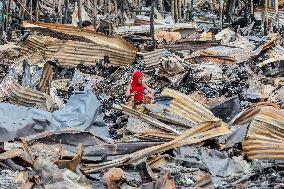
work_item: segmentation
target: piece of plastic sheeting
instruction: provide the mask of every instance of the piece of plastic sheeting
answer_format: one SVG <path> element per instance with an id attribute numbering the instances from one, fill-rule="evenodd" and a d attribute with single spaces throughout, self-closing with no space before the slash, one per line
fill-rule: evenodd
<path id="1" fill-rule="evenodd" d="M 18 106 L 7 103 L 0 103 L 0 115 L 1 119 L 0 124 L 0 141 L 3 142 L 11 140 L 17 138 L 26 136 L 45 131 L 49 126 L 50 122 L 49 121 L 52 115 L 50 112 L 45 111 L 33 108 L 21 106 Z"/>
<path id="2" fill-rule="evenodd" d="M 103 120 L 103 114 L 101 104 L 95 95 L 90 91 L 83 91 L 71 96 L 65 107 L 59 110 L 52 113 L 46 111 L 28 107 L 14 105 L 6 103 L 0 103 L 0 115 L 1 119 L 0 124 L 0 142 L 3 142 L 45 131 L 68 129 L 68 128 L 83 131 L 91 131 L 95 132 L 99 136 L 105 138 L 109 138 L 108 128 L 107 127 Z"/>

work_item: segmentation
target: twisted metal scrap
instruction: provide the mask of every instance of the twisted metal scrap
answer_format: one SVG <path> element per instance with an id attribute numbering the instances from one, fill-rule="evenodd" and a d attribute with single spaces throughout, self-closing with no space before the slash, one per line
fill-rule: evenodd
<path id="1" fill-rule="evenodd" d="M 100 171 L 105 169 L 122 165 L 133 164 L 146 157 L 172 149 L 187 145 L 192 145 L 212 138 L 230 133 L 230 131 L 227 127 L 223 125 L 221 121 L 209 121 L 200 124 L 178 136 L 173 140 L 160 145 L 155 146 L 151 147 L 129 154 L 117 159 L 111 161 L 98 164 L 94 165 L 86 165 L 82 170 L 88 174 Z"/>
<path id="2" fill-rule="evenodd" d="M 275 108 L 270 107 L 268 108 L 263 108 L 260 113 L 256 115 L 250 126 L 247 136 L 248 138 L 243 143 L 243 148 L 245 153 L 248 157 L 248 159 L 276 160 L 277 159 L 284 160 L 284 112 Z"/>

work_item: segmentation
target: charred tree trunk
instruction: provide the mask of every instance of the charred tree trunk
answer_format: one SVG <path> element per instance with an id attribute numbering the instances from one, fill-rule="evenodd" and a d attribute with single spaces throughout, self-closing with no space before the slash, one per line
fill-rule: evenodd
<path id="1" fill-rule="evenodd" d="M 1 37 L 2 39 L 5 29 L 5 17 L 4 19 L 5 15 L 5 0 L 2 0 L 2 7 L 1 22 Z"/>
<path id="2" fill-rule="evenodd" d="M 155 0 L 151 0 L 151 6 L 150 21 L 150 33 L 152 38 L 154 49 L 156 45 L 155 46 L 154 31 L 154 12 Z"/>
<path id="3" fill-rule="evenodd" d="M 109 35 L 113 34 L 112 33 L 112 22 L 111 15 L 112 17 L 111 12 L 111 2 L 112 1 L 108 0 L 108 23 L 109 27 L 108 25 L 109 31 Z"/>
<path id="4" fill-rule="evenodd" d="M 30 0 L 29 4 L 30 6 L 30 21 L 32 22 L 33 21 L 32 19 L 33 15 L 32 17 L 33 13 L 33 4 L 32 0 Z"/>
<path id="5" fill-rule="evenodd" d="M 68 0 L 64 0 L 64 23 L 67 24 L 67 23 L 68 19 L 67 21 L 68 17 Z"/>
<path id="6" fill-rule="evenodd" d="M 173 18 L 174 20 L 175 16 L 175 0 L 171 0 L 171 15 Z"/>
<path id="7" fill-rule="evenodd" d="M 265 16 L 264 21 L 264 34 L 267 35 L 268 27 L 268 0 L 265 0 L 265 9 L 264 18 Z"/>
<path id="8" fill-rule="evenodd" d="M 223 12 L 224 8 L 223 9 L 224 1 L 225 0 L 220 0 L 220 20 L 221 28 L 223 28 L 223 16 L 224 16 Z"/>
<path id="9" fill-rule="evenodd" d="M 93 26 L 96 30 L 96 28 L 97 22 L 96 24 L 97 16 L 97 0 L 94 0 L 93 3 Z"/>
<path id="10" fill-rule="evenodd" d="M 277 25 L 276 23 L 277 30 L 278 32 L 279 28 L 279 4 L 278 0 L 275 0 L 275 7 L 276 15 L 276 19 Z"/>
<path id="11" fill-rule="evenodd" d="M 82 4 L 81 0 L 79 0 L 77 1 L 78 7 L 78 13 L 79 27 L 82 28 L 82 17 L 81 10 Z"/>

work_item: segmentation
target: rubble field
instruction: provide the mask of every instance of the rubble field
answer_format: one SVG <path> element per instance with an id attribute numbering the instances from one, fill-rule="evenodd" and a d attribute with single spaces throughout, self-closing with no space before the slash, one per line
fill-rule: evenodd
<path id="1" fill-rule="evenodd" d="M 107 1 L 89 0 L 1 0 L 0 5 L 1 28 L 0 36 L 0 189 L 139 189 L 225 189 L 230 188 L 243 189 L 284 189 L 284 50 L 283 30 L 284 22 L 283 1 L 211 0 L 179 0 L 137 1 L 111 0 Z M 153 103 L 140 105 L 134 109 L 129 104 L 126 95 L 127 88 L 132 80 L 133 74 L 137 70 L 143 72 L 143 82 L 153 89 L 155 98 Z"/>

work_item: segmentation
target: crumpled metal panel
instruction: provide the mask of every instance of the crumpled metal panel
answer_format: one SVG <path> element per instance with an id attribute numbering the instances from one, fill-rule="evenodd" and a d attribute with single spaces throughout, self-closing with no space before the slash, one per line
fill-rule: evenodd
<path id="1" fill-rule="evenodd" d="M 211 47 L 205 50 L 195 51 L 197 52 L 192 53 L 191 58 L 191 59 L 199 57 L 213 57 L 222 59 L 230 61 L 237 63 L 239 63 L 247 61 L 253 56 L 253 53 L 245 49 L 233 47 L 221 46 L 217 46 L 215 47 Z M 243 56 L 240 56 L 241 55 Z"/>
<path id="2" fill-rule="evenodd" d="M 126 126 L 126 130 L 133 134 L 135 137 L 148 141 L 167 141 L 172 140 L 178 135 L 171 133 L 169 133 L 164 130 L 158 128 L 149 124 L 150 123 L 143 122 L 142 120 L 135 118 L 131 116 L 131 117 L 128 118 L 128 121 Z"/>
<path id="3" fill-rule="evenodd" d="M 27 28 L 44 28 L 55 32 L 59 32 L 70 36 L 70 37 L 74 36 L 85 39 L 85 41 L 89 41 L 89 45 L 98 46 L 96 50 L 100 49 L 103 53 L 108 55 L 110 59 L 110 63 L 115 65 L 124 66 L 134 62 L 136 55 L 137 49 L 121 37 L 117 36 L 109 36 L 93 32 L 75 27 L 68 26 L 60 24 L 44 23 L 37 22 L 33 24 L 30 24 L 24 21 L 23 25 Z M 80 57 L 82 59 L 89 58 L 97 54 L 95 53 L 99 51 L 94 51 L 90 57 L 90 54 Z M 74 54 L 74 50 L 72 53 Z"/>
<path id="4" fill-rule="evenodd" d="M 156 127 L 157 128 L 162 129 L 162 130 L 176 134 L 182 134 L 179 131 L 174 128 L 173 128 L 166 124 L 152 117 L 137 111 L 127 106 L 123 105 L 121 105 L 124 114 L 132 116 L 148 123 Z"/>
<path id="5" fill-rule="evenodd" d="M 160 58 L 163 56 L 170 54 L 170 52 L 169 51 L 164 49 L 159 49 L 161 50 L 150 51 L 152 52 L 141 53 L 141 54 L 143 57 L 145 68 L 146 71 L 151 71 L 158 67 L 160 63 Z"/>
<path id="6" fill-rule="evenodd" d="M 75 67 L 80 64 L 89 65 L 87 66 L 96 65 L 98 60 L 103 60 L 105 56 L 109 57 L 109 61 L 111 65 L 120 66 L 127 65 L 133 62 L 137 54 L 130 53 L 127 51 L 123 51 L 116 48 L 103 46 L 98 44 L 69 40 L 62 40 L 55 38 L 44 36 L 32 35 L 21 45 L 22 49 L 20 50 L 22 55 L 32 52 L 39 51 L 43 53 L 45 59 L 57 59 L 60 66 L 69 68 Z"/>
<path id="7" fill-rule="evenodd" d="M 165 109 L 165 111 L 172 114 L 180 117 L 185 119 L 194 124 L 196 124 L 201 123 L 205 121 L 209 121 L 218 120 L 209 109 L 189 96 L 182 93 L 178 91 L 167 88 L 163 90 L 161 94 L 164 96 L 168 96 L 174 98 L 171 102 L 169 107 Z"/>
<path id="8" fill-rule="evenodd" d="M 0 123 L 0 142 L 4 142 L 18 138 L 28 136 L 32 134 L 53 130 L 59 130 L 69 128 L 80 130 L 86 130 L 97 133 L 102 138 L 109 139 L 109 135 L 106 124 L 103 121 L 102 107 L 96 96 L 90 91 L 83 92 L 81 91 L 70 97 L 65 107 L 52 113 L 44 110 L 23 106 L 15 105 L 8 103 L 0 103 L 0 116 L 2 120 Z M 42 93 L 40 92 L 35 92 L 28 90 L 28 92 L 19 93 L 19 97 L 14 99 L 22 100 L 19 103 L 33 103 L 37 103 L 36 99 L 38 98 L 36 93 Z M 21 89 L 24 90 L 23 86 Z M 29 96 L 30 94 L 34 96 Z"/>
<path id="9" fill-rule="evenodd" d="M 256 116 L 261 110 L 261 109 L 269 107 L 274 108 L 279 108 L 276 104 L 268 102 L 260 102 L 243 111 L 236 116 L 235 116 L 233 120 L 231 120 L 231 125 L 243 125 L 247 123 L 249 123 L 253 120 L 254 116 Z"/>
<path id="10" fill-rule="evenodd" d="M 264 51 L 275 46 L 276 46 L 276 42 L 281 38 L 278 34 L 273 34 L 275 35 L 271 35 L 271 38 L 261 45 L 255 50 L 248 50 L 250 49 L 245 46 L 241 47 L 237 46 L 221 46 L 211 47 L 207 49 L 194 52 L 189 59 L 189 60 L 208 57 L 211 58 L 216 58 L 221 59 L 225 61 L 229 61 L 231 63 L 240 63 L 245 62 L 254 58 L 258 56 Z"/>
<path id="11" fill-rule="evenodd" d="M 47 105 L 49 96 L 47 94 L 24 87 L 19 84 L 15 82 L 13 82 L 10 87 L 9 92 L 8 91 L 10 100 L 13 104 L 24 105 L 22 106 L 33 107 L 37 107 L 42 109 L 47 110 Z"/>
<path id="12" fill-rule="evenodd" d="M 77 151 L 77 146 L 81 144 L 84 146 L 83 160 L 97 160 L 101 161 L 104 156 L 112 156 L 123 155 L 135 152 L 139 150 L 161 144 L 161 142 L 143 142 L 113 143 L 113 141 L 106 141 L 99 136 L 94 134 L 94 132 L 81 131 L 70 129 L 64 129 L 62 130 L 52 131 L 48 131 L 28 136 L 23 139 L 36 151 L 40 152 L 40 148 L 45 147 L 45 152 L 49 152 L 50 156 L 56 157 L 58 156 L 58 152 L 61 151 L 63 156 L 74 156 Z M 18 152 L 13 153 L 11 152 L 0 156 L 0 160 L 12 156 L 17 156 Z"/>
<path id="13" fill-rule="evenodd" d="M 20 54 L 23 55 L 27 54 L 31 52 L 38 52 L 36 51 L 48 53 L 52 54 L 58 51 L 63 44 L 64 42 L 61 40 L 47 36 L 43 36 L 32 34 L 22 43 L 20 44 L 21 48 L 20 50 Z"/>
<path id="14" fill-rule="evenodd" d="M 98 164 L 85 165 L 82 169 L 85 173 L 93 173 L 105 169 L 118 166 L 124 164 L 124 165 L 129 164 L 134 164 L 143 158 L 175 148 L 181 147 L 182 146 L 195 144 L 209 139 L 215 137 L 231 133 L 230 130 L 219 121 L 215 122 L 210 120 L 209 122 L 205 122 L 194 127 L 186 131 L 182 134 L 178 136 L 173 140 L 160 145 L 155 146 L 143 149 L 116 159 L 111 161 Z"/>
<path id="15" fill-rule="evenodd" d="M 284 114 L 283 110 L 279 110 L 274 108 L 268 107 L 270 108 L 263 108 L 254 118 L 250 126 L 249 130 L 247 134 L 247 139 L 243 143 L 243 149 L 249 160 L 255 159 L 270 160 L 284 160 Z"/>

